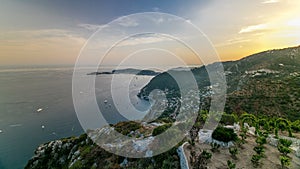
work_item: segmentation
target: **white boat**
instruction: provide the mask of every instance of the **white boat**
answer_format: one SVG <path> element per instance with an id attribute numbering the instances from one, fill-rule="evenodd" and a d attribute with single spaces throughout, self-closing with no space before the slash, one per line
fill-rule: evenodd
<path id="1" fill-rule="evenodd" d="M 4 131 L 0 130 L 0 134 L 1 133 Z"/>
<path id="2" fill-rule="evenodd" d="M 45 127 L 44 125 L 41 126 L 43 130 Z"/>
<path id="3" fill-rule="evenodd" d="M 104 103 L 107 104 L 109 102 L 106 100 L 104 100 Z"/>
<path id="4" fill-rule="evenodd" d="M 44 109 L 40 108 L 36 110 L 38 111 L 36 112 L 40 112 Z"/>

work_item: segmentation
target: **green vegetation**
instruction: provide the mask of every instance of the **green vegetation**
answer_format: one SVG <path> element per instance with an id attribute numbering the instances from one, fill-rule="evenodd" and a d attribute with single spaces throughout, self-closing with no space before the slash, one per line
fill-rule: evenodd
<path id="1" fill-rule="evenodd" d="M 242 144 L 246 143 L 247 135 L 247 131 L 249 130 L 245 127 L 243 127 L 242 126 L 241 131 L 239 135 L 241 138 L 241 142 Z"/>
<path id="2" fill-rule="evenodd" d="M 199 156 L 197 158 L 194 165 L 193 164 L 193 169 L 203 169 L 207 167 L 207 164 L 210 159 L 211 159 L 212 155 L 212 154 L 205 150 L 203 150 Z"/>
<path id="3" fill-rule="evenodd" d="M 266 144 L 266 137 L 262 136 L 258 136 L 256 139 L 256 143 L 260 146 L 264 146 L 262 145 Z"/>
<path id="4" fill-rule="evenodd" d="M 288 155 L 291 151 L 291 149 L 289 148 L 292 144 L 292 141 L 285 139 L 279 139 L 278 144 L 277 146 L 278 150 L 281 154 L 279 158 L 281 163 L 282 169 L 283 169 L 290 165 L 291 160 L 289 156 Z"/>
<path id="5" fill-rule="evenodd" d="M 115 125 L 114 126 L 115 130 L 124 135 L 128 135 L 131 131 L 133 131 L 137 130 L 141 128 L 141 124 L 137 122 L 133 121 L 129 121 L 125 122 L 120 122 Z"/>
<path id="6" fill-rule="evenodd" d="M 227 162 L 228 169 L 235 169 L 236 168 L 236 164 L 229 160 Z"/>
<path id="7" fill-rule="evenodd" d="M 254 154 L 251 159 L 251 161 L 253 165 L 253 167 L 257 168 L 258 167 L 260 163 L 260 158 L 261 160 L 262 156 L 257 154 Z"/>
<path id="8" fill-rule="evenodd" d="M 220 145 L 214 142 L 214 143 L 209 144 L 211 145 L 211 151 L 214 152 L 218 152 L 220 147 Z"/>
<path id="9" fill-rule="evenodd" d="M 231 114 L 223 113 L 222 117 L 220 121 L 221 124 L 229 125 L 233 125 L 233 124 L 238 122 L 238 118 L 236 114 Z"/>
<path id="10" fill-rule="evenodd" d="M 292 150 L 288 147 L 290 147 L 292 143 L 292 141 L 284 139 L 279 139 L 278 145 L 277 146 L 278 150 L 283 156 L 287 156 L 291 151 Z"/>
<path id="11" fill-rule="evenodd" d="M 283 169 L 290 165 L 291 161 L 291 159 L 289 157 L 285 156 L 280 156 L 280 160 L 282 168 Z"/>
<path id="12" fill-rule="evenodd" d="M 233 129 L 227 128 L 220 126 L 219 126 L 213 131 L 212 136 L 212 138 L 216 140 L 225 142 L 236 141 L 238 137 L 237 136 Z"/>
<path id="13" fill-rule="evenodd" d="M 236 147 L 233 147 L 229 148 L 229 151 L 232 157 L 232 158 L 237 159 L 236 155 L 238 154 L 238 149 Z"/>
<path id="14" fill-rule="evenodd" d="M 154 136 L 156 136 L 164 132 L 173 125 L 171 124 L 164 124 L 164 125 L 156 127 L 153 131 L 152 134 Z"/>
<path id="15" fill-rule="evenodd" d="M 263 156 L 263 154 L 265 151 L 263 146 L 256 146 L 252 149 L 257 153 L 257 155 Z"/>
<path id="16" fill-rule="evenodd" d="M 278 131 L 279 129 L 283 130 L 287 129 L 285 130 L 288 130 L 289 136 L 290 137 L 294 136 L 292 135 L 292 131 L 291 126 L 289 121 L 283 118 L 279 118 L 276 120 L 275 127 L 275 134 L 277 138 L 278 136 Z"/>

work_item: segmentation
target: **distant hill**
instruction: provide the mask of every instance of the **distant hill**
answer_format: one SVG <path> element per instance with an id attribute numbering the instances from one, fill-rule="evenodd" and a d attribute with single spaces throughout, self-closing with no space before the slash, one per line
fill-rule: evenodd
<path id="1" fill-rule="evenodd" d="M 291 120 L 300 119 L 300 46 L 297 47 L 294 47 L 282 49 L 270 50 L 255 54 L 236 61 L 222 62 L 227 82 L 227 97 L 225 109 L 225 112 L 229 113 L 234 112 L 238 113 L 247 112 L 255 114 L 270 116 L 274 115 L 287 117 Z M 176 73 L 184 80 L 187 71 L 170 70 L 156 76 L 142 89 L 138 96 L 142 98 L 147 98 L 150 92 L 155 89 L 159 89 L 165 91 L 172 91 L 167 94 L 169 98 L 174 97 L 179 97 L 180 95 L 179 89 L 176 82 L 169 74 Z M 216 66 L 218 64 L 211 64 L 209 65 L 191 69 L 194 75 L 202 95 L 206 91 L 208 87 L 215 84 L 210 84 L 206 68 Z M 207 102 L 206 106 L 208 108 L 209 98 L 201 102 Z"/>
<path id="2" fill-rule="evenodd" d="M 95 75 L 112 74 L 131 74 L 147 76 L 155 76 L 159 74 L 160 73 L 152 70 L 144 70 L 129 68 L 125 69 L 119 69 L 113 70 L 110 72 L 104 71 L 106 72 L 94 72 L 86 74 L 88 75 Z"/>

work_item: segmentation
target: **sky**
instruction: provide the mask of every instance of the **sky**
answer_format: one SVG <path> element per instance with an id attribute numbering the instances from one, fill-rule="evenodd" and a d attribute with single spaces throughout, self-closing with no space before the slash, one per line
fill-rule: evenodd
<path id="1" fill-rule="evenodd" d="M 169 31 L 175 37 L 180 34 L 185 34 L 180 40 L 198 45 L 195 39 L 198 35 L 187 28 L 170 24 L 164 24 L 168 19 L 155 18 L 152 24 L 143 22 L 142 18 L 135 19 L 123 16 L 146 12 L 157 12 L 170 14 L 178 16 L 198 27 L 215 49 L 222 61 L 236 60 L 254 53 L 266 50 L 296 46 L 300 45 L 300 0 L 294 0 L 191 0 L 187 1 L 179 0 L 91 0 L 87 1 L 81 0 L 41 0 L 0 0 L 0 65 L 38 65 L 61 64 L 75 64 L 77 58 L 85 45 L 93 34 L 99 29 L 103 29 L 105 33 L 100 37 L 97 50 L 105 50 L 108 44 L 113 44 L 129 29 L 140 33 L 157 23 L 161 24 L 161 29 Z M 123 42 L 104 59 L 106 64 L 117 64 L 123 59 L 116 56 L 122 56 L 125 63 L 124 58 L 131 56 L 136 58 L 141 57 L 144 62 L 150 62 L 157 59 L 162 64 L 170 64 L 170 55 L 180 55 L 181 59 L 188 64 L 199 64 L 192 52 L 186 49 L 172 38 L 155 35 L 143 35 L 127 39 Z M 140 49 L 136 46 L 145 46 L 152 50 L 133 51 Z M 112 27 L 111 23 L 118 19 L 120 26 Z M 208 53 L 203 52 L 204 57 L 210 57 Z M 153 49 L 157 46 L 166 50 Z M 129 59 L 132 63 L 136 59 Z M 125 53 L 129 54 L 123 57 Z"/>

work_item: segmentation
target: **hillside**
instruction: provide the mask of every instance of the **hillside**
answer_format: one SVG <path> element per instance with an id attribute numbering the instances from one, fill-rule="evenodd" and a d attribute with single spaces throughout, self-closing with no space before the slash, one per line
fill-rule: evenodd
<path id="1" fill-rule="evenodd" d="M 71 137 L 45 143 L 39 146 L 35 151 L 35 155 L 30 159 L 24 169 L 68 169 L 66 168 L 75 169 L 109 169 L 130 168 L 132 169 L 137 168 L 146 169 L 165 168 L 180 169 L 180 162 L 178 154 L 176 150 L 178 146 L 176 146 L 170 150 L 157 156 L 145 158 L 128 158 L 116 155 L 107 151 L 93 142 L 92 137 L 103 135 L 106 131 L 99 129 L 89 131 L 89 138 L 86 133 L 76 137 Z M 147 125 L 147 128 L 139 123 L 133 122 L 121 122 L 111 127 L 124 135 L 138 137 L 141 132 L 149 137 L 150 137 L 154 126 L 148 127 L 152 124 Z M 132 143 L 133 146 L 137 146 L 137 148 L 147 150 L 147 146 L 140 145 Z M 136 136 L 132 134 L 136 132 Z M 156 144 L 154 141 L 152 144 Z"/>
<path id="2" fill-rule="evenodd" d="M 227 97 L 225 109 L 225 112 L 230 113 L 235 112 L 239 114 L 247 112 L 259 115 L 274 116 L 272 115 L 287 117 L 292 121 L 300 118 L 300 102 L 299 98 L 300 94 L 300 46 L 290 48 L 266 51 L 249 56 L 237 61 L 223 62 L 224 72 L 226 76 L 227 86 Z M 184 78 L 187 72 L 181 71 L 170 70 L 158 75 L 154 78 L 142 89 L 138 96 L 142 98 L 147 98 L 150 92 L 155 89 L 159 89 L 165 91 L 170 91 L 167 94 L 169 98 L 180 97 L 179 90 L 177 84 L 170 74 L 177 73 L 179 76 Z M 216 84 L 210 84 L 206 68 L 211 68 L 217 65 L 215 64 L 211 64 L 204 67 L 204 66 L 192 69 L 200 91 L 200 96 L 209 96 L 207 88 L 210 86 L 214 86 Z M 209 106 L 209 97 L 205 98 L 201 101 L 206 103 L 205 109 Z"/>

